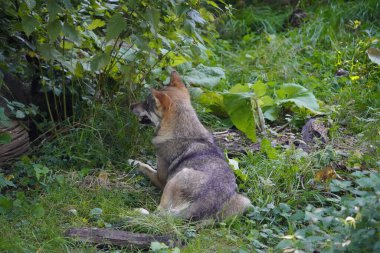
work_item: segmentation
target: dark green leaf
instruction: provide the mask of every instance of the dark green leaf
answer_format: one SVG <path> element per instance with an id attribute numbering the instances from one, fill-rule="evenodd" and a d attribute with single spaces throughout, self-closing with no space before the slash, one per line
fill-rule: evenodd
<path id="1" fill-rule="evenodd" d="M 52 46 L 48 44 L 41 44 L 43 45 L 39 45 L 37 48 L 40 53 L 41 56 L 48 60 L 63 59 L 63 57 L 61 53 Z"/>
<path id="2" fill-rule="evenodd" d="M 66 36 L 78 46 L 81 44 L 81 38 L 79 33 L 71 24 L 65 23 L 64 22 L 63 28 L 64 29 L 62 29 L 65 35 Z"/>
<path id="3" fill-rule="evenodd" d="M 112 39 L 116 39 L 126 27 L 126 22 L 122 15 L 118 13 L 117 13 L 110 18 L 107 24 L 106 36 L 106 40 L 108 41 Z"/>
<path id="4" fill-rule="evenodd" d="M 57 18 L 57 14 L 59 13 L 61 8 L 60 7 L 57 2 L 59 2 L 56 0 L 48 0 L 47 3 L 47 7 L 49 14 L 50 21 L 52 21 L 56 19 Z"/>
<path id="5" fill-rule="evenodd" d="M 157 34 L 159 23 L 160 18 L 160 14 L 159 10 L 151 8 L 147 8 L 146 12 L 145 13 L 145 17 L 147 22 L 149 23 L 151 31 L 153 34 Z"/>
<path id="6" fill-rule="evenodd" d="M 7 144 L 11 142 L 12 138 L 12 137 L 9 133 L 5 132 L 4 133 L 0 133 L 0 145 L 5 144 Z"/>
<path id="7" fill-rule="evenodd" d="M 104 53 L 99 53 L 92 59 L 91 64 L 91 70 L 93 71 L 97 71 L 103 69 L 108 64 L 110 60 L 110 56 L 108 54 Z"/>
<path id="8" fill-rule="evenodd" d="M 49 23 L 46 29 L 47 29 L 47 32 L 50 39 L 54 41 L 55 40 L 56 40 L 60 33 L 62 29 L 62 22 L 59 20 L 54 20 L 53 22 Z"/>
<path id="9" fill-rule="evenodd" d="M 31 16 L 25 16 L 23 17 L 22 18 L 22 24 L 23 30 L 28 37 L 34 30 L 35 30 L 38 25 L 39 27 L 39 23 L 38 21 L 35 17 Z"/>

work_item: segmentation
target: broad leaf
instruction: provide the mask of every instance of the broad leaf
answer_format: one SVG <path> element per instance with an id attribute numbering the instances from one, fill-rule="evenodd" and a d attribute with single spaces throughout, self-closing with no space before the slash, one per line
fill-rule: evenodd
<path id="1" fill-rule="evenodd" d="M 23 30 L 28 37 L 36 28 L 39 24 L 38 20 L 35 17 L 31 16 L 24 16 L 26 17 L 22 17 L 22 24 Z"/>
<path id="2" fill-rule="evenodd" d="M 380 50 L 376 48 L 369 48 L 367 51 L 368 56 L 369 58 L 372 62 L 377 64 L 380 65 Z"/>
<path id="3" fill-rule="evenodd" d="M 227 111 L 224 105 L 223 98 L 224 97 L 220 94 L 215 92 L 206 92 L 201 94 L 198 98 L 198 102 L 212 111 L 212 113 L 220 117 L 227 117 L 228 115 Z"/>
<path id="4" fill-rule="evenodd" d="M 319 113 L 319 106 L 317 100 L 311 91 L 308 90 L 302 86 L 298 84 L 290 83 L 286 83 L 281 86 L 281 88 L 276 91 L 278 98 L 277 102 L 278 104 L 282 104 L 290 102 L 295 104 L 296 105 L 301 108 L 306 108 L 313 112 L 314 113 Z"/>
<path id="5" fill-rule="evenodd" d="M 116 39 L 126 27 L 126 22 L 122 15 L 118 13 L 117 13 L 110 18 L 107 24 L 106 36 L 106 40 L 108 41 L 112 39 Z"/>
<path id="6" fill-rule="evenodd" d="M 208 67 L 201 64 L 200 64 L 195 68 L 193 69 L 189 72 L 184 75 L 183 78 L 186 82 L 192 84 L 207 87 L 207 88 L 211 88 L 217 85 L 221 80 L 225 78 L 225 73 L 223 69 L 218 67 Z"/>
<path id="7" fill-rule="evenodd" d="M 78 46 L 81 44 L 81 36 L 77 30 L 70 24 L 66 23 L 64 23 L 63 28 L 64 29 L 62 29 L 65 35 L 73 42 Z"/>
<path id="8" fill-rule="evenodd" d="M 265 95 L 266 94 L 267 86 L 267 85 L 261 81 L 258 81 L 252 85 L 252 87 L 254 91 L 257 96 L 257 97 L 261 97 Z"/>
<path id="9" fill-rule="evenodd" d="M 105 23 L 104 21 L 99 19 L 94 19 L 96 20 L 93 20 L 91 24 L 88 27 L 89 30 L 93 30 L 97 28 L 102 27 L 106 24 Z"/>
<path id="10" fill-rule="evenodd" d="M 153 34 L 157 34 L 160 17 L 160 13 L 159 10 L 150 8 L 148 8 L 145 13 L 145 17 L 147 22 L 149 23 L 151 31 Z"/>
<path id="11" fill-rule="evenodd" d="M 40 53 L 41 56 L 48 60 L 63 59 L 63 57 L 61 53 L 52 46 L 48 44 L 41 44 L 43 45 L 39 45 L 37 48 Z"/>
<path id="12" fill-rule="evenodd" d="M 168 57 L 170 60 L 170 66 L 174 67 L 175 66 L 182 64 L 186 62 L 188 62 L 188 61 L 185 57 L 180 54 L 176 54 L 172 51 L 170 52 L 165 56 Z"/>
<path id="13" fill-rule="evenodd" d="M 53 22 L 49 23 L 47 27 L 46 26 L 47 32 L 47 33 L 50 39 L 54 41 L 55 40 L 56 40 L 60 33 L 62 29 L 62 22 L 59 20 L 54 20 Z"/>
<path id="14" fill-rule="evenodd" d="M 252 111 L 252 107 L 251 100 L 253 93 L 224 93 L 223 96 L 223 101 L 226 109 L 234 125 L 240 130 L 246 134 L 248 138 L 255 142 L 256 140 L 256 133 L 254 115 Z"/>
<path id="15" fill-rule="evenodd" d="M 92 59 L 91 64 L 91 70 L 93 71 L 97 71 L 104 68 L 109 62 L 110 60 L 110 56 L 108 54 L 104 53 L 99 53 Z"/>
<path id="16" fill-rule="evenodd" d="M 60 11 L 60 7 L 56 0 L 47 0 L 46 5 L 47 3 L 47 7 L 49 14 L 50 21 L 52 21 L 56 19 L 57 17 L 57 15 Z"/>

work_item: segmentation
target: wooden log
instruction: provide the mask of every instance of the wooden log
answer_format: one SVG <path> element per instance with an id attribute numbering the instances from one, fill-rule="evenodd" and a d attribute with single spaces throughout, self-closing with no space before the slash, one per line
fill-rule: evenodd
<path id="1" fill-rule="evenodd" d="M 139 233 L 135 233 L 124 231 L 111 229 L 95 228 L 71 228 L 66 231 L 66 236 L 75 238 L 83 242 L 87 242 L 101 244 L 106 244 L 119 246 L 124 247 L 149 248 L 152 241 L 157 241 L 163 243 L 169 246 L 175 246 L 179 244 L 179 243 L 169 236 L 161 236 Z"/>
<path id="2" fill-rule="evenodd" d="M 11 160 L 19 158 L 19 157 L 29 150 L 29 137 L 28 133 L 24 127 L 16 120 L 12 120 L 10 123 L 10 126 L 5 127 L 0 125 L 0 134 L 4 133 L 8 133 L 11 137 L 11 142 L 6 144 L 0 144 L 0 166 L 1 166 L 7 163 Z"/>

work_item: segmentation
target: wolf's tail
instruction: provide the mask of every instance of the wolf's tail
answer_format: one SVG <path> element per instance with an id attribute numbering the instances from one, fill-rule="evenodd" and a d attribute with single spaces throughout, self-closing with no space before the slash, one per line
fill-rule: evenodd
<path id="1" fill-rule="evenodd" d="M 217 214 L 219 220 L 222 220 L 235 215 L 240 215 L 244 213 L 251 207 L 252 207 L 251 201 L 246 197 L 238 193 L 235 193 L 224 205 L 221 211 Z"/>

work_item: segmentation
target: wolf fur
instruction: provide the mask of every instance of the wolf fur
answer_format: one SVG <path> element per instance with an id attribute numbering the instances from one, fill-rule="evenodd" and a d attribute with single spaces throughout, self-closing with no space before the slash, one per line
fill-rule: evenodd
<path id="1" fill-rule="evenodd" d="M 145 102 L 135 104 L 131 106 L 133 113 L 140 117 L 147 117 L 156 125 L 156 132 L 152 142 L 156 148 L 157 156 L 157 170 L 144 163 L 132 160 L 129 161 L 137 166 L 143 173 L 149 177 L 153 184 L 163 190 L 158 210 L 181 218 L 197 220 L 211 218 L 222 219 L 245 212 L 251 204 L 250 200 L 244 196 L 236 192 L 237 188 L 234 175 L 220 150 L 214 142 L 212 135 L 200 122 L 191 104 L 190 95 L 177 72 L 173 71 L 171 75 L 170 84 L 160 91 L 152 89 L 150 94 Z"/>

